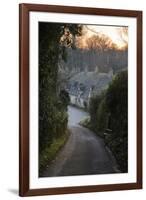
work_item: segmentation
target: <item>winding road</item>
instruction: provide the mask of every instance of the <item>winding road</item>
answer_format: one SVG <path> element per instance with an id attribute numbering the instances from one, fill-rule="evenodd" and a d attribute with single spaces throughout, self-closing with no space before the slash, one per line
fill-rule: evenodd
<path id="1" fill-rule="evenodd" d="M 112 155 L 107 150 L 105 147 L 103 139 L 97 136 L 93 132 L 86 128 L 82 127 L 78 124 L 83 118 L 88 116 L 88 113 L 85 112 L 77 108 L 70 106 L 68 107 L 69 119 L 68 125 L 69 127 L 70 135 L 65 145 L 62 149 L 58 154 L 55 160 L 47 166 L 46 170 L 43 172 L 42 177 L 65 176 L 78 175 L 99 174 L 116 173 L 117 171 L 116 167 L 116 163 Z"/>

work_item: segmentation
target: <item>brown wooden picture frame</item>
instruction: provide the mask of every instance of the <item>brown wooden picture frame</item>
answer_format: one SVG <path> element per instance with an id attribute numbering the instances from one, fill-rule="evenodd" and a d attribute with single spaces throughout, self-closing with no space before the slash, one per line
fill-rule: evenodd
<path id="1" fill-rule="evenodd" d="M 19 45 L 20 53 L 19 51 L 20 73 L 19 85 L 20 91 L 19 90 L 20 97 L 20 102 L 19 106 L 20 110 L 20 121 L 19 126 L 20 130 L 19 143 L 19 191 L 20 196 L 46 195 L 62 194 L 69 193 L 83 193 L 87 192 L 110 191 L 117 190 L 138 189 L 142 189 L 142 11 L 123 10 L 119 10 L 98 8 L 74 7 L 62 6 L 49 5 L 29 4 L 20 4 L 19 7 L 20 11 L 19 12 Z M 108 184 L 103 185 L 81 186 L 67 187 L 36 189 L 30 189 L 29 182 L 29 128 L 29 12 L 33 11 L 44 12 L 49 12 L 73 14 L 101 15 L 121 17 L 133 17 L 137 19 L 137 181 L 134 183 Z"/>

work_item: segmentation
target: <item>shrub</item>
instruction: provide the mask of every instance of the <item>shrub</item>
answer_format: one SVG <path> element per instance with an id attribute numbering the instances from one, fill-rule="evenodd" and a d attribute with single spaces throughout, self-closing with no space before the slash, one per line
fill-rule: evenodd
<path id="1" fill-rule="evenodd" d="M 97 131 L 102 134 L 103 134 L 106 128 L 107 128 L 108 116 L 107 108 L 105 100 L 105 98 L 103 98 L 100 103 L 97 110 Z"/>
<path id="2" fill-rule="evenodd" d="M 80 125 L 86 127 L 87 128 L 91 128 L 90 123 L 90 117 L 87 117 L 83 119 L 79 122 Z"/>
<path id="3" fill-rule="evenodd" d="M 66 90 L 62 90 L 61 89 L 60 94 L 59 96 L 65 108 L 65 110 L 70 102 L 70 98 L 69 94 Z"/>
<path id="4" fill-rule="evenodd" d="M 102 94 L 100 95 L 94 96 L 90 99 L 89 106 L 89 111 L 91 120 L 90 121 L 92 129 L 96 132 L 97 132 L 97 123 L 98 125 L 97 118 L 97 112 L 100 104 L 102 100 L 104 95 Z"/>

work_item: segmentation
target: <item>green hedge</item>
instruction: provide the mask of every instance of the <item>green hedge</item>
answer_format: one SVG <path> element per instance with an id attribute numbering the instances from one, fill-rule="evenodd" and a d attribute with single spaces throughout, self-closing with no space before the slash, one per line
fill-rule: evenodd
<path id="1" fill-rule="evenodd" d="M 128 156 L 128 109 L 128 76 L 127 71 L 124 71 L 115 76 L 108 88 L 104 93 L 99 96 L 93 97 L 90 102 L 90 109 L 89 109 L 91 121 L 90 120 L 91 129 L 95 131 L 98 135 L 103 136 L 107 128 L 112 130 L 110 137 L 107 138 L 105 142 L 110 148 L 115 156 L 116 159 L 119 165 L 119 169 L 123 172 L 127 172 L 128 168 L 128 160 L 127 162 Z"/>

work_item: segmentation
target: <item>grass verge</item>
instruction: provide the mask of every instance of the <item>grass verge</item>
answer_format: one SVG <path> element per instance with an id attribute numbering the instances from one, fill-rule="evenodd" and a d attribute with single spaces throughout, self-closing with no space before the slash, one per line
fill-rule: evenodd
<path id="1" fill-rule="evenodd" d="M 55 139 L 54 140 L 51 145 L 43 150 L 39 156 L 39 175 L 40 177 L 42 173 L 45 168 L 48 164 L 49 163 L 53 160 L 54 160 L 57 154 L 65 144 L 67 140 L 69 135 L 69 131 L 67 130 L 65 134 L 59 138 Z"/>

